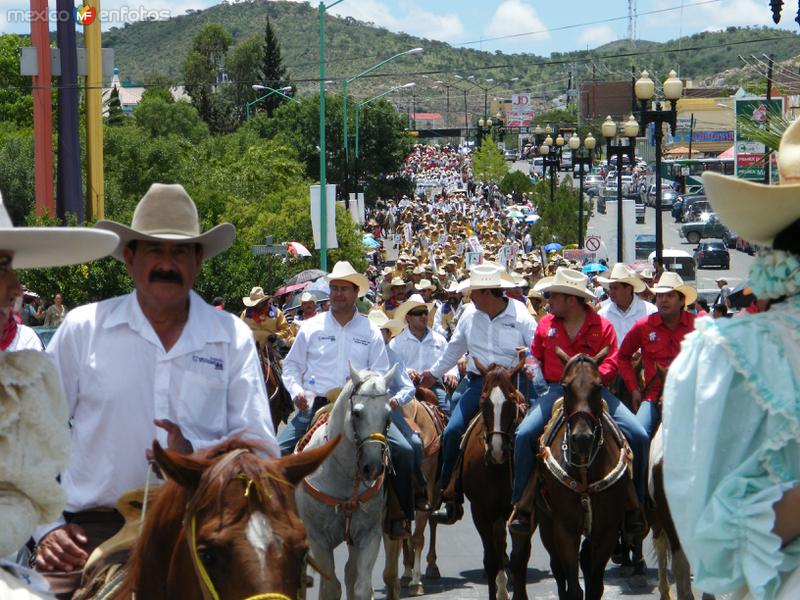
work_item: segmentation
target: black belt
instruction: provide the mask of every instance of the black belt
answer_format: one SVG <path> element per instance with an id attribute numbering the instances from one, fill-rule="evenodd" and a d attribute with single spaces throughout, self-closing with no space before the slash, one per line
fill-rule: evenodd
<path id="1" fill-rule="evenodd" d="M 101 522 L 112 523 L 123 523 L 124 519 L 120 512 L 115 509 L 94 508 L 89 510 L 74 512 L 64 511 L 63 514 L 66 522 L 70 524 L 78 524 L 90 522 L 95 523 Z"/>

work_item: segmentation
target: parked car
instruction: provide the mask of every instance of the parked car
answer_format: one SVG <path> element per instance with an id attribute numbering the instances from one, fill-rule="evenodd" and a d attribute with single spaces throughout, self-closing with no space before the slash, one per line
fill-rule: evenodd
<path id="1" fill-rule="evenodd" d="M 704 220 L 683 224 L 679 230 L 680 237 L 693 244 L 697 244 L 701 239 L 712 238 L 721 239 L 725 232 L 726 228 L 719 220 L 714 213 L 708 213 L 708 217 Z"/>
<path id="2" fill-rule="evenodd" d="M 685 207 L 682 216 L 684 222 L 694 222 L 702 220 L 702 215 L 711 213 L 712 209 L 710 203 L 703 196 L 699 197 L 693 202 Z"/>
<path id="3" fill-rule="evenodd" d="M 737 245 L 738 234 L 734 231 L 727 228 L 723 235 L 722 239 L 728 249 L 736 249 Z"/>
<path id="4" fill-rule="evenodd" d="M 704 186 L 701 184 L 693 184 L 685 186 L 684 195 L 704 195 Z"/>
<path id="5" fill-rule="evenodd" d="M 635 259 L 645 259 L 656 249 L 656 238 L 655 234 L 643 233 L 635 235 L 634 241 L 635 255 Z"/>
<path id="6" fill-rule="evenodd" d="M 676 191 L 669 189 L 662 189 L 661 204 L 661 210 L 671 210 L 673 203 L 677 199 L 678 195 Z"/>
<path id="7" fill-rule="evenodd" d="M 696 262 L 697 268 L 701 268 L 709 266 L 718 266 L 725 270 L 730 269 L 730 254 L 724 242 L 715 240 L 713 241 L 705 241 L 698 244 L 693 253 Z"/>
<path id="8" fill-rule="evenodd" d="M 542 177 L 544 170 L 544 159 L 541 157 L 534 157 L 530 162 L 529 174 L 534 175 L 538 177 Z"/>
<path id="9" fill-rule="evenodd" d="M 584 175 L 584 192 L 589 195 L 598 195 L 603 187 L 603 178 L 596 174 Z"/>
<path id="10" fill-rule="evenodd" d="M 504 152 L 504 156 L 505 160 L 510 161 L 516 161 L 518 158 L 518 154 L 516 150 L 510 149 L 506 149 Z"/>
<path id="11" fill-rule="evenodd" d="M 696 278 L 696 265 L 694 257 L 686 251 L 667 248 L 664 248 L 662 252 L 662 259 L 664 268 L 678 273 L 684 281 L 694 281 Z M 656 251 L 652 251 L 648 257 L 649 264 L 654 264 Z"/>

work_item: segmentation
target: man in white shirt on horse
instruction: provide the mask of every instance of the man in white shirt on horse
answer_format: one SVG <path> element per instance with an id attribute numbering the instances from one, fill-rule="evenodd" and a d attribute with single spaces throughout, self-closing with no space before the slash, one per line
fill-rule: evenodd
<path id="1" fill-rule="evenodd" d="M 212 446 L 238 433 L 260 441 L 269 455 L 278 455 L 261 367 L 249 327 L 229 313 L 216 310 L 191 290 L 203 261 L 222 252 L 232 244 L 236 232 L 231 224 L 221 224 L 202 234 L 196 206 L 181 185 L 153 184 L 135 208 L 131 227 L 110 221 L 100 221 L 96 227 L 116 233 L 121 241 L 112 255 L 124 263 L 133 281 L 135 292 L 71 310 L 47 349 L 56 364 L 65 391 L 73 428 L 73 449 L 60 481 L 68 499 L 62 519 L 48 527 L 38 543 L 36 567 L 47 576 L 59 596 L 68 598 L 77 586 L 91 547 L 105 539 L 92 539 L 92 532 L 122 526 L 122 518 L 114 509 L 120 494 L 145 485 L 148 471 L 147 454 L 155 438 L 164 447 L 187 453 Z"/>
<path id="2" fill-rule="evenodd" d="M 596 281 L 601 284 L 608 294 L 609 298 L 598 310 L 598 314 L 611 322 L 614 328 L 617 339 L 617 346 L 619 347 L 627 334 L 637 321 L 658 311 L 655 305 L 640 298 L 638 294 L 645 291 L 647 287 L 634 270 L 623 263 L 617 263 L 613 266 L 609 277 L 596 276 Z"/>

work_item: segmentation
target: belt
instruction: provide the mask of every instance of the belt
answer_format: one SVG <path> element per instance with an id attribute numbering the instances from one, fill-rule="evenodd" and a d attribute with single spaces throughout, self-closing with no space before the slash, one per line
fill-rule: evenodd
<path id="1" fill-rule="evenodd" d="M 112 523 L 117 522 L 123 522 L 124 518 L 117 509 L 99 507 L 88 510 L 75 512 L 64 511 L 63 514 L 66 522 L 71 524 L 73 523 L 78 524 L 90 522 Z"/>

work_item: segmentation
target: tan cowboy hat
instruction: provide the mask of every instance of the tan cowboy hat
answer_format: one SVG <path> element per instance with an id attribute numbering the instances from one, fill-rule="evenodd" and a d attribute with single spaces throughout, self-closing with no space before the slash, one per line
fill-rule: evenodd
<path id="1" fill-rule="evenodd" d="M 426 307 L 429 311 L 433 303 L 425 303 L 420 294 L 413 294 L 394 311 L 394 319 L 404 324 L 405 324 L 408 312 L 417 308 Z"/>
<path id="2" fill-rule="evenodd" d="M 587 289 L 588 277 L 582 272 L 564 267 L 559 267 L 556 271 L 555 275 L 543 278 L 535 284 L 534 290 L 543 294 L 547 292 L 553 292 L 582 297 L 588 300 L 595 300 L 595 296 Z"/>
<path id="3" fill-rule="evenodd" d="M 118 260 L 124 260 L 122 252 L 130 241 L 137 240 L 156 242 L 183 242 L 200 244 L 203 248 L 203 258 L 210 258 L 228 249 L 236 235 L 236 229 L 229 223 L 222 223 L 204 233 L 200 233 L 200 222 L 194 202 L 181 184 L 154 183 L 136 206 L 130 227 L 114 221 L 98 221 L 95 227 L 112 231 L 119 236 L 119 243 L 112 256 Z"/>
<path id="4" fill-rule="evenodd" d="M 402 331 L 405 326 L 405 322 L 397 319 L 389 319 L 387 315 L 382 311 L 378 310 L 371 310 L 368 315 L 369 320 L 379 329 L 386 329 L 390 331 L 392 338 L 396 336 Z"/>
<path id="5" fill-rule="evenodd" d="M 301 304 L 307 302 L 316 302 L 317 300 L 315 296 L 309 292 L 303 292 L 303 293 L 300 298 L 300 302 Z"/>
<path id="6" fill-rule="evenodd" d="M 447 293 L 462 293 L 460 289 L 459 288 L 459 284 L 457 281 L 453 280 L 450 284 L 444 291 Z"/>
<path id="7" fill-rule="evenodd" d="M 518 287 L 516 285 L 501 266 L 490 262 L 486 262 L 475 266 L 470 271 L 470 276 L 459 284 L 459 291 L 479 289 L 508 289 Z"/>
<path id="8" fill-rule="evenodd" d="M 633 287 L 634 293 L 641 293 L 647 289 L 646 285 L 636 273 L 635 271 L 623 263 L 616 263 L 612 268 L 609 277 L 596 276 L 596 281 L 605 287 L 615 282 L 628 284 Z"/>
<path id="9" fill-rule="evenodd" d="M 0 193 L 0 249 L 13 253 L 12 266 L 16 269 L 21 269 L 63 266 L 95 260 L 109 255 L 117 246 L 119 239 L 116 234 L 85 227 L 14 227 L 4 205 Z"/>
<path id="10" fill-rule="evenodd" d="M 682 294 L 685 298 L 685 304 L 688 306 L 696 301 L 698 294 L 695 288 L 684 283 L 680 275 L 672 271 L 665 271 L 661 276 L 659 280 L 651 289 L 654 294 L 667 293 L 672 291 L 676 291 Z"/>
<path id="11" fill-rule="evenodd" d="M 402 277 L 396 276 L 395 276 L 386 284 L 390 287 L 398 287 L 402 286 L 404 287 L 408 285 L 408 281 L 407 283 Z"/>
<path id="12" fill-rule="evenodd" d="M 242 302 L 247 308 L 254 307 L 268 300 L 273 296 L 265 293 L 262 287 L 253 287 L 249 295 L 242 298 Z"/>
<path id="13" fill-rule="evenodd" d="M 797 198 L 800 193 L 800 120 L 795 120 L 784 132 L 776 158 L 780 179 L 778 186 L 772 186 L 709 172 L 703 173 L 703 182 L 706 194 L 714 210 L 721 221 L 745 239 L 751 242 L 766 245 L 772 245 L 775 236 L 788 226 L 800 218 L 800 203 Z"/>
<path id="14" fill-rule="evenodd" d="M 348 261 L 338 261 L 329 275 L 325 277 L 326 281 L 331 282 L 335 280 L 347 281 L 356 285 L 359 289 L 359 297 L 366 295 L 370 289 L 369 281 L 364 275 L 357 272 Z"/>

